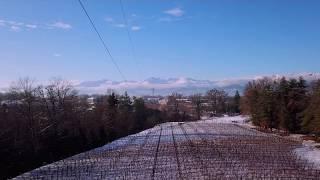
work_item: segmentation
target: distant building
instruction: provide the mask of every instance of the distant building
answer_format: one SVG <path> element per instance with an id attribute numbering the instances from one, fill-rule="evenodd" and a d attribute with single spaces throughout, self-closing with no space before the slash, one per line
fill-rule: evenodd
<path id="1" fill-rule="evenodd" d="M 94 105 L 95 103 L 94 102 L 95 98 L 93 97 L 89 97 L 88 96 L 87 101 L 89 105 Z"/>
<path id="2" fill-rule="evenodd" d="M 91 111 L 92 110 L 95 108 L 95 102 L 96 98 L 94 97 L 88 97 L 87 100 L 87 104 L 88 102 L 89 108 L 87 110 Z"/>
<path id="3" fill-rule="evenodd" d="M 160 96 L 144 96 L 142 97 L 144 101 L 147 108 L 159 110 L 163 110 L 163 104 L 162 104 L 164 99 L 165 99 L 164 97 Z"/>
<path id="4" fill-rule="evenodd" d="M 167 105 L 168 103 L 168 98 L 164 98 L 160 100 L 159 99 L 159 104 L 162 105 Z"/>
<path id="5" fill-rule="evenodd" d="M 161 96 L 144 96 L 142 97 L 145 102 L 152 103 L 159 103 L 160 100 L 164 98 Z"/>

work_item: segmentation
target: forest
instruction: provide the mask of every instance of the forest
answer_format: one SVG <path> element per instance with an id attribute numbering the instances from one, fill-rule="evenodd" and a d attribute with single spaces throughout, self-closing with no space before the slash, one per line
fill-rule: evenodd
<path id="1" fill-rule="evenodd" d="M 38 167 L 70 156 L 105 144 L 118 138 L 132 134 L 154 126 L 157 124 L 172 120 L 178 121 L 185 120 L 191 120 L 191 117 L 187 115 L 172 114 L 162 111 L 146 108 L 144 102 L 141 98 L 131 97 L 126 93 L 122 95 L 118 95 L 114 93 L 107 95 L 95 95 L 94 108 L 87 100 L 89 95 L 79 95 L 69 82 L 58 79 L 53 79 L 47 86 L 38 85 L 32 80 L 28 78 L 24 78 L 14 83 L 8 92 L 0 94 L 0 126 L 1 130 L 0 135 L 0 169 L 1 167 L 0 179 L 14 177 L 22 173 Z"/>
<path id="2" fill-rule="evenodd" d="M 246 87 L 241 102 L 241 109 L 243 114 L 249 114 L 254 125 L 270 130 L 275 129 L 281 130 L 285 132 L 310 134 L 316 136 L 320 136 L 320 80 L 311 82 L 307 82 L 301 77 L 298 79 L 287 79 L 285 77 L 275 80 L 265 78 L 249 82 Z"/>

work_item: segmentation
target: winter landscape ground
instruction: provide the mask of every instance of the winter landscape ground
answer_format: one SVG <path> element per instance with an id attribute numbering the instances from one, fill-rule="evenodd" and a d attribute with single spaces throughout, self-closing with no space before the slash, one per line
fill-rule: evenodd
<path id="1" fill-rule="evenodd" d="M 245 123 L 246 117 L 238 116 L 236 117 L 227 117 L 206 119 L 199 121 L 182 123 L 174 122 L 161 124 L 155 127 L 136 134 L 119 139 L 99 148 L 76 155 L 49 165 L 44 166 L 19 176 L 14 179 L 280 179 L 319 179 L 320 169 L 319 159 L 320 155 L 318 150 L 313 150 L 309 143 L 304 143 L 292 137 L 282 137 L 272 134 L 263 133 L 252 129 L 250 125 Z"/>

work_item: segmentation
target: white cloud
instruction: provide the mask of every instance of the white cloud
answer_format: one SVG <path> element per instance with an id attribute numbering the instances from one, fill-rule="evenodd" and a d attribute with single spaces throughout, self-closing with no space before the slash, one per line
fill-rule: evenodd
<path id="1" fill-rule="evenodd" d="M 163 22 L 172 22 L 180 20 L 180 19 L 169 17 L 163 17 L 158 19 L 160 20 L 158 21 Z"/>
<path id="2" fill-rule="evenodd" d="M 54 53 L 53 56 L 56 57 L 61 57 L 62 55 L 58 53 Z"/>
<path id="3" fill-rule="evenodd" d="M 0 26 L 5 27 L 6 27 L 11 30 L 17 32 L 17 31 L 26 30 L 30 30 L 39 28 L 46 29 L 62 29 L 67 30 L 72 28 L 72 26 L 70 24 L 62 22 L 63 21 L 56 21 L 56 22 L 51 24 L 39 23 L 32 23 L 20 22 L 9 20 L 0 19 Z"/>
<path id="4" fill-rule="evenodd" d="M 10 21 L 7 21 L 8 24 L 15 26 L 21 26 L 25 24 L 21 22 Z"/>
<path id="5" fill-rule="evenodd" d="M 21 28 L 17 26 L 12 26 L 9 28 L 13 31 L 17 32 L 21 30 Z"/>
<path id="6" fill-rule="evenodd" d="M 126 25 L 121 23 L 119 24 L 114 24 L 113 26 L 120 28 L 125 28 L 126 26 Z"/>
<path id="7" fill-rule="evenodd" d="M 61 21 L 58 21 L 54 23 L 49 25 L 49 26 L 54 28 L 63 29 L 67 30 L 72 28 L 73 27 L 69 24 L 65 23 Z"/>
<path id="8" fill-rule="evenodd" d="M 141 30 L 141 27 L 139 26 L 132 26 L 131 29 L 133 31 L 137 31 Z"/>
<path id="9" fill-rule="evenodd" d="M 26 24 L 25 26 L 28 28 L 32 29 L 36 29 L 37 27 L 37 25 L 33 24 Z"/>
<path id="10" fill-rule="evenodd" d="M 106 17 L 105 20 L 106 22 L 110 23 L 114 22 L 114 19 L 111 17 Z"/>
<path id="11" fill-rule="evenodd" d="M 160 20 L 158 21 L 163 22 L 171 22 L 172 20 L 172 18 L 170 17 L 163 17 L 158 19 Z"/>
<path id="12" fill-rule="evenodd" d="M 128 24 L 124 24 L 123 22 L 118 21 L 113 18 L 109 16 L 104 18 L 105 21 L 110 25 L 117 28 L 124 28 L 128 27 L 131 31 L 138 31 L 142 29 L 141 26 L 134 25 L 130 25 L 132 21 L 131 17 L 132 18 L 134 18 L 138 16 L 135 14 L 131 14 L 129 19 L 128 20 L 129 23 Z"/>
<path id="13" fill-rule="evenodd" d="M 160 22 L 167 22 L 168 23 L 180 21 L 184 20 L 186 18 L 180 17 L 162 17 L 157 20 Z"/>
<path id="14" fill-rule="evenodd" d="M 176 8 L 175 8 L 164 11 L 164 13 L 175 17 L 179 17 L 183 16 L 185 12 L 180 8 L 178 7 Z"/>

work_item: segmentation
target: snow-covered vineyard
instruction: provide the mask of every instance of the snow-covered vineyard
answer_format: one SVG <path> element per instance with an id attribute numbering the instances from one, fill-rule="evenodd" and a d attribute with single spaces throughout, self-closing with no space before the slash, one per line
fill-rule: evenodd
<path id="1" fill-rule="evenodd" d="M 301 143 L 274 135 L 259 132 L 236 123 L 224 123 L 222 119 L 214 119 L 195 122 L 181 123 L 165 123 L 143 132 L 120 139 L 104 146 L 66 159 L 34 170 L 18 177 L 15 179 L 242 179 L 272 179 L 276 178 L 293 179 L 320 179 L 320 173 L 319 164 L 312 163 L 297 154 L 295 150 L 304 146 Z"/>

